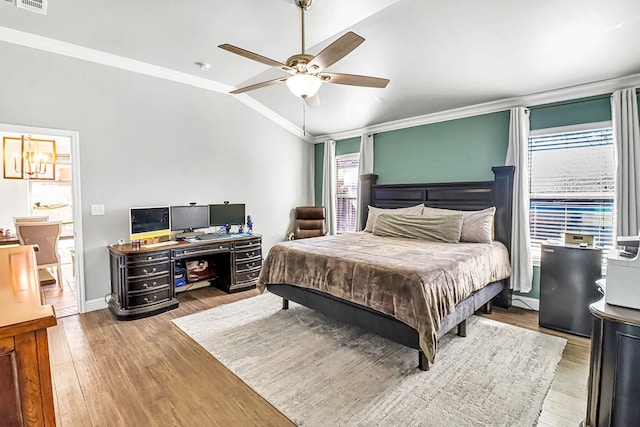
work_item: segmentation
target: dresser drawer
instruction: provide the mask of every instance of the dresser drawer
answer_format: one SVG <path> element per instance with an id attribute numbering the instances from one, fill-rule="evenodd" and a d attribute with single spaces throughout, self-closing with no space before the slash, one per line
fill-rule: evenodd
<path id="1" fill-rule="evenodd" d="M 130 279 L 128 282 L 128 291 L 146 291 L 151 290 L 165 286 L 169 286 L 171 282 L 169 273 L 158 276 L 152 276 L 134 279 Z"/>
<path id="2" fill-rule="evenodd" d="M 262 263 L 262 259 L 263 258 L 259 257 L 254 259 L 238 261 L 236 263 L 236 273 L 244 272 L 244 271 L 261 268 Z"/>
<path id="3" fill-rule="evenodd" d="M 128 308 L 130 309 L 136 307 L 151 305 L 163 302 L 169 300 L 171 297 L 171 289 L 168 285 L 166 288 L 160 289 L 156 291 L 144 293 L 128 293 L 127 296 Z"/>
<path id="4" fill-rule="evenodd" d="M 156 276 L 160 275 L 169 274 L 171 262 L 167 262 L 143 264 L 127 265 L 127 275 L 130 280 L 136 278 L 142 278 Z"/>

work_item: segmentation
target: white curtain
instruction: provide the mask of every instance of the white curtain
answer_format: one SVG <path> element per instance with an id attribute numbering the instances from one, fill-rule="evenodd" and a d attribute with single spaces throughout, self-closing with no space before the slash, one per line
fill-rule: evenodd
<path id="1" fill-rule="evenodd" d="M 510 117 L 509 140 L 506 159 L 506 166 L 515 166 L 514 189 L 511 248 L 511 263 L 512 267 L 511 284 L 513 290 L 526 293 L 532 289 L 533 269 L 531 257 L 529 226 L 529 198 L 528 157 L 529 122 L 529 110 L 523 107 L 517 107 L 510 110 Z"/>
<path id="2" fill-rule="evenodd" d="M 613 132 L 616 155 L 616 228 L 618 236 L 637 235 L 640 231 L 640 170 L 640 136 L 637 98 L 635 88 L 616 90 L 611 97 Z"/>
<path id="3" fill-rule="evenodd" d="M 358 177 L 364 174 L 369 174 L 373 173 L 374 167 L 374 135 L 365 133 L 361 137 Z M 362 196 L 362 189 L 359 181 L 358 186 L 358 190 L 356 204 L 357 214 L 356 231 L 360 231 L 363 229 L 365 224 L 362 224 L 362 208 L 361 204 Z"/>
<path id="4" fill-rule="evenodd" d="M 322 193 L 322 202 L 325 209 L 327 231 L 329 235 L 336 235 L 336 229 L 336 169 L 335 146 L 335 141 L 331 140 L 324 142 L 323 180 Z"/>

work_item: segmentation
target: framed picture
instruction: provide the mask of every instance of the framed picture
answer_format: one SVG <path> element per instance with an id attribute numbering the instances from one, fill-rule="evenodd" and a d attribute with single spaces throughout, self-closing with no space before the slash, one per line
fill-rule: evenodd
<path id="1" fill-rule="evenodd" d="M 3 177 L 6 179 L 23 179 L 22 139 L 13 137 L 3 137 L 3 169 L 4 173 Z"/>
<path id="2" fill-rule="evenodd" d="M 56 145 L 55 140 L 44 140 L 28 137 L 3 137 L 3 160 L 4 178 L 9 179 L 55 180 L 56 170 Z"/>

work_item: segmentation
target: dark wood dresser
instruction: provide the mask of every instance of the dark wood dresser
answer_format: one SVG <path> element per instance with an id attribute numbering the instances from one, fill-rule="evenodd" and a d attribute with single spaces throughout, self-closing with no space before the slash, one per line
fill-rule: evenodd
<path id="1" fill-rule="evenodd" d="M 47 328 L 58 324 L 51 305 L 42 305 L 34 250 L 32 246 L 0 248 L 0 426 L 55 426 L 55 418 L 48 346 Z"/>
<path id="2" fill-rule="evenodd" d="M 239 237 L 225 237 L 188 243 L 181 241 L 165 246 L 134 249 L 130 244 L 109 246 L 111 281 L 111 297 L 108 307 L 118 320 L 131 320 L 150 316 L 179 307 L 175 292 L 199 287 L 213 285 L 228 292 L 243 290 L 256 286 L 262 263 L 261 235 L 254 235 Z M 185 271 L 193 264 L 204 266 L 197 278 L 187 280 L 184 286 L 176 287 L 177 278 L 183 276 Z"/>

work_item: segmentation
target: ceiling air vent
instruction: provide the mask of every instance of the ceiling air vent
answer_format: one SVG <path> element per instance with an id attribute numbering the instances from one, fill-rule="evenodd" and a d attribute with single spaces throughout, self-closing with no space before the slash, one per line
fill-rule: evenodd
<path id="1" fill-rule="evenodd" d="M 38 13 L 46 16 L 47 10 L 47 6 L 48 0 L 15 0 L 15 5 L 19 8 Z"/>

